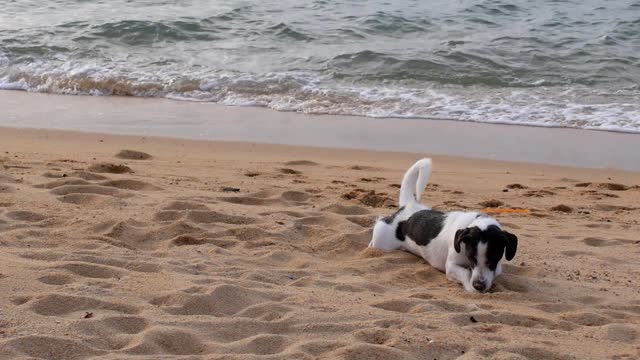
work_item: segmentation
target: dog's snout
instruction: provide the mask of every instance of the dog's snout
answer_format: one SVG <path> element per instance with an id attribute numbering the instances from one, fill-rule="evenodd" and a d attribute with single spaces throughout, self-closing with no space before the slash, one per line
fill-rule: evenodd
<path id="1" fill-rule="evenodd" d="M 486 286 L 484 281 L 476 281 L 478 280 L 474 281 L 472 285 L 473 285 L 474 289 L 475 289 L 480 292 L 484 292 L 486 290 Z"/>

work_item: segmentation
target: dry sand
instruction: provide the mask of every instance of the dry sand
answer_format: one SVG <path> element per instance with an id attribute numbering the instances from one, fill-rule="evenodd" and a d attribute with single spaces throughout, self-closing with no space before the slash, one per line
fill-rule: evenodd
<path id="1" fill-rule="evenodd" d="M 400 178 L 407 167 L 424 154 L 390 153 L 234 143 L 219 143 L 2 128 L 0 140 L 0 357 L 62 359 L 98 357 L 111 359 L 172 357 L 307 359 L 480 359 L 628 359 L 640 357 L 640 174 L 444 157 L 434 157 L 434 174 L 423 200 L 439 209 L 480 209 L 484 201 L 499 200 L 507 207 L 530 208 L 531 214 L 497 214 L 503 226 L 520 236 L 518 253 L 488 294 L 468 294 L 417 257 L 403 252 L 384 253 L 366 248 L 374 218 L 394 212 Z M 144 153 L 119 152 L 126 149 L 140 151 Z"/>

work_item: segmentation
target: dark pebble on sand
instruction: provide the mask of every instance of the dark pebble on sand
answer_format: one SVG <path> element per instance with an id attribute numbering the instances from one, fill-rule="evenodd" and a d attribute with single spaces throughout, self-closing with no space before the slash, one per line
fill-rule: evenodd
<path id="1" fill-rule="evenodd" d="M 567 213 L 571 213 L 573 210 L 572 208 L 566 205 L 562 204 L 561 204 L 551 208 L 552 211 L 555 211 Z"/>
<path id="2" fill-rule="evenodd" d="M 479 205 L 488 208 L 496 208 L 501 206 L 505 204 L 503 202 L 499 200 L 492 199 L 490 200 L 484 201 L 479 203 Z"/>
<path id="3" fill-rule="evenodd" d="M 239 188 L 229 187 L 223 187 L 222 190 L 224 192 L 232 192 L 236 193 L 240 191 L 240 189 Z"/>
<path id="4" fill-rule="evenodd" d="M 506 188 L 509 189 L 524 189 L 528 187 L 522 185 L 518 183 L 516 183 L 512 184 L 506 185 Z"/>

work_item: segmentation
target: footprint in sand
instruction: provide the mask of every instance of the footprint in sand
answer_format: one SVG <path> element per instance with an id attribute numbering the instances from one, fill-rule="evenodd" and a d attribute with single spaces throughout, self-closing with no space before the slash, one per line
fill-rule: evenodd
<path id="1" fill-rule="evenodd" d="M 578 310 L 578 305 L 567 304 L 565 303 L 542 303 L 532 306 L 535 308 L 548 313 L 561 313 Z"/>
<path id="2" fill-rule="evenodd" d="M 578 312 L 580 313 L 564 314 L 560 317 L 563 319 L 583 326 L 600 326 L 611 323 L 613 321 L 608 318 L 594 313 L 584 312 Z"/>
<path id="3" fill-rule="evenodd" d="M 37 280 L 44 284 L 51 285 L 59 286 L 69 284 L 73 282 L 74 281 L 73 277 L 63 274 L 49 274 L 51 275 L 46 275 L 39 278 Z"/>
<path id="4" fill-rule="evenodd" d="M 58 261 L 64 259 L 65 255 L 62 253 L 55 252 L 50 250 L 51 251 L 44 251 L 40 252 L 32 250 L 28 252 L 19 254 L 20 257 L 27 259 L 45 261 Z"/>
<path id="5" fill-rule="evenodd" d="M 280 198 L 283 200 L 291 202 L 300 203 L 307 201 L 308 199 L 312 197 L 312 195 L 306 192 L 294 191 L 286 191 L 281 194 Z"/>
<path id="6" fill-rule="evenodd" d="M 104 238 L 99 239 L 105 241 L 114 246 L 142 250 L 154 250 L 159 248 L 168 246 L 174 238 L 178 236 L 189 235 L 199 237 L 205 236 L 206 231 L 194 225 L 180 221 L 163 226 L 147 226 L 129 221 L 116 222 L 113 226 L 112 226 L 103 234 Z"/>
<path id="7" fill-rule="evenodd" d="M 346 219 L 351 222 L 365 228 L 369 228 L 373 226 L 375 224 L 376 220 L 377 217 L 373 216 L 347 216 Z"/>
<path id="8" fill-rule="evenodd" d="M 269 334 L 260 334 L 255 336 L 241 340 L 237 342 L 230 344 L 226 347 L 228 352 L 240 354 L 269 355 L 278 354 L 286 350 L 290 343 L 288 336 Z"/>
<path id="9" fill-rule="evenodd" d="M 73 194 L 92 194 L 101 195 L 116 196 L 121 195 L 121 192 L 116 188 L 97 185 L 64 185 L 50 190 L 51 193 L 55 195 L 61 196 Z"/>
<path id="10" fill-rule="evenodd" d="M 259 304 L 251 306 L 233 316 L 249 318 L 261 321 L 269 322 L 282 320 L 288 314 L 293 310 L 289 307 L 284 305 L 268 303 L 264 304 Z"/>
<path id="11" fill-rule="evenodd" d="M 510 273 L 501 275 L 497 282 L 495 282 L 491 292 L 498 293 L 503 292 L 526 293 L 530 291 L 531 286 L 528 281 L 526 276 L 521 276 L 515 275 L 512 270 Z"/>
<path id="12" fill-rule="evenodd" d="M 14 184 L 20 182 L 20 181 L 8 175 L 2 174 L 0 174 L 0 184 Z"/>
<path id="13" fill-rule="evenodd" d="M 107 180 L 109 179 L 105 176 L 89 172 L 81 171 L 74 171 L 69 173 L 63 172 L 45 172 L 42 176 L 46 178 L 59 179 L 75 180 L 79 179 L 89 181 L 98 181 Z M 38 185 L 35 187 L 44 187 L 42 183 L 42 185 Z M 55 171 L 60 171 L 59 169 Z"/>
<path id="14" fill-rule="evenodd" d="M 555 352 L 547 350 L 549 348 L 553 348 L 554 344 L 552 343 L 546 345 L 546 348 L 526 347 L 514 347 L 506 348 L 498 353 L 503 353 L 503 356 L 496 358 L 505 359 L 513 359 L 515 354 L 515 359 L 520 359 L 522 356 L 525 359 L 553 359 L 574 360 L 578 360 L 573 356 L 569 355 Z"/>
<path id="15" fill-rule="evenodd" d="M 369 171 L 376 170 L 381 170 L 379 169 L 374 167 L 368 166 L 358 165 L 354 165 L 349 168 L 349 169 L 354 170 L 362 171 L 363 170 Z"/>
<path id="16" fill-rule="evenodd" d="M 396 206 L 394 201 L 387 193 L 383 192 L 378 193 L 374 190 L 369 190 L 369 191 L 359 188 L 353 190 L 343 194 L 341 197 L 346 200 L 357 200 L 361 203 L 367 206 L 377 208 L 392 208 Z"/>
<path id="17" fill-rule="evenodd" d="M 218 317 L 234 316 L 252 306 L 263 303 L 283 300 L 285 296 L 281 294 L 264 292 L 245 288 L 239 286 L 226 284 L 217 286 L 208 294 L 202 295 L 198 294 L 192 295 L 181 293 L 177 293 L 161 296 L 151 300 L 151 304 L 161 306 L 166 313 L 177 315 L 206 315 Z"/>
<path id="18" fill-rule="evenodd" d="M 259 222 L 258 220 L 253 218 L 241 216 L 229 215 L 221 213 L 214 211 L 196 210 L 188 211 L 187 218 L 191 221 L 197 224 L 203 224 L 220 223 L 237 225 L 246 224 L 251 224 Z"/>
<path id="19" fill-rule="evenodd" d="M 12 339 L 0 344 L 0 357 L 5 358 L 19 358 L 26 357 L 42 359 L 83 359 L 91 357 L 103 355 L 105 351 L 90 347 L 78 341 L 58 337 L 34 335 L 28 335 Z"/>
<path id="20" fill-rule="evenodd" d="M 218 198 L 219 201 L 235 204 L 254 206 L 296 206 L 303 205 L 312 195 L 306 192 L 292 191 L 286 191 L 278 195 L 271 192 L 259 192 L 245 196 L 223 197 Z"/>
<path id="21" fill-rule="evenodd" d="M 331 340 L 312 340 L 297 345 L 296 348 L 304 353 L 308 354 L 312 356 L 317 357 L 326 358 L 325 354 L 336 350 L 337 349 L 348 346 L 348 344 L 343 342 Z"/>
<path id="22" fill-rule="evenodd" d="M 92 345 L 98 348 L 112 350 L 120 350 L 130 345 L 136 339 L 136 335 L 146 330 L 149 326 L 149 322 L 144 318 L 133 316 L 109 316 L 102 319 L 78 321 L 73 324 L 73 329 L 83 335 L 84 343 Z"/>
<path id="23" fill-rule="evenodd" d="M 144 152 L 134 150 L 130 150 L 124 149 L 119 152 L 114 156 L 117 158 L 131 160 L 148 160 L 152 158 L 153 157 L 149 154 Z"/>
<path id="24" fill-rule="evenodd" d="M 109 179 L 105 176 L 89 172 L 81 171 L 76 171 L 69 174 L 67 175 L 70 177 L 75 177 L 80 178 L 84 180 L 91 181 L 98 181 L 107 180 Z"/>
<path id="25" fill-rule="evenodd" d="M 573 250 L 569 250 L 565 251 L 562 251 L 560 252 L 561 254 L 567 256 L 572 257 L 581 256 L 579 255 L 591 256 L 595 254 L 592 252 L 583 251 Z"/>
<path id="26" fill-rule="evenodd" d="M 188 235 L 180 235 L 169 241 L 174 245 L 177 246 L 183 246 L 200 245 L 208 243 L 207 239 L 192 236 Z"/>
<path id="27" fill-rule="evenodd" d="M 261 228 L 257 227 L 244 226 L 242 227 L 234 228 L 223 231 L 220 235 L 225 236 L 233 236 L 238 240 L 243 242 L 248 241 L 254 241 L 262 239 L 275 238 L 279 238 L 282 236 L 277 233 L 271 233 Z"/>
<path id="28" fill-rule="evenodd" d="M 88 170 L 92 172 L 101 173 L 121 174 L 128 173 L 133 173 L 133 170 L 129 167 L 123 164 L 103 163 L 99 163 L 88 166 Z"/>
<path id="29" fill-rule="evenodd" d="M 319 164 L 313 161 L 307 160 L 295 160 L 293 161 L 289 161 L 285 163 L 285 165 L 290 166 L 318 166 Z"/>
<path id="30" fill-rule="evenodd" d="M 613 194 L 605 192 L 594 190 L 586 190 L 580 192 L 580 195 L 588 196 L 590 200 L 591 199 L 600 200 L 604 198 L 604 197 L 609 198 L 619 198 L 620 196 Z"/>
<path id="31" fill-rule="evenodd" d="M 339 217 L 335 216 L 321 215 L 313 216 L 305 217 L 298 219 L 294 221 L 294 226 L 306 225 L 315 226 L 321 226 L 328 227 L 334 225 L 339 222 L 343 220 Z"/>
<path id="32" fill-rule="evenodd" d="M 65 261 L 67 262 L 59 267 L 75 274 L 87 277 L 104 278 L 116 278 L 123 275 L 122 270 L 132 271 L 146 273 L 159 273 L 161 269 L 159 265 L 152 262 L 147 262 L 142 254 L 131 255 L 130 257 L 125 256 L 116 258 L 105 256 L 88 255 L 66 254 L 52 254 L 49 252 L 33 253 L 22 254 L 19 256 L 29 259 L 33 259 L 45 261 L 54 261 L 58 262 Z"/>
<path id="33" fill-rule="evenodd" d="M 391 300 L 378 303 L 371 305 L 372 307 L 388 311 L 402 313 L 411 313 L 414 308 L 421 304 L 424 304 L 424 302 L 417 299 L 398 299 L 396 300 Z"/>
<path id="34" fill-rule="evenodd" d="M 0 194 L 6 194 L 15 193 L 16 191 L 15 187 L 5 184 L 0 184 Z"/>
<path id="35" fill-rule="evenodd" d="M 267 199 L 247 196 L 245 197 L 222 197 L 217 199 L 220 201 L 235 204 L 241 205 L 256 206 L 272 206 L 285 205 L 280 199 Z"/>
<path id="36" fill-rule="evenodd" d="M 570 331 L 575 329 L 579 326 L 572 322 L 560 320 L 558 321 L 541 317 L 522 315 L 505 311 L 494 311 L 490 313 L 485 312 L 473 314 L 473 321 L 468 314 L 463 314 L 453 315 L 450 319 L 451 322 L 460 326 L 479 326 L 485 324 L 498 324 L 518 327 L 533 328 L 537 327 L 552 330 L 559 330 Z"/>
<path id="37" fill-rule="evenodd" d="M 638 208 L 623 206 L 614 205 L 606 204 L 595 204 L 595 209 L 603 211 L 630 211 L 637 210 Z"/>
<path id="38" fill-rule="evenodd" d="M 84 277 L 90 278 L 111 279 L 109 278 L 117 279 L 121 279 L 125 274 L 125 273 L 117 269 L 107 266 L 100 265 L 88 263 L 78 262 L 70 262 L 63 265 L 56 267 L 60 269 L 66 270 L 76 275 Z"/>
<path id="39" fill-rule="evenodd" d="M 600 238 L 593 237 L 589 237 L 584 239 L 581 241 L 587 245 L 588 246 L 595 247 L 599 247 L 612 246 L 619 245 L 621 244 L 617 241 L 613 240 L 608 240 Z"/>
<path id="40" fill-rule="evenodd" d="M 599 331 L 602 338 L 608 339 L 612 341 L 632 344 L 638 339 L 640 330 L 636 325 L 636 329 L 629 325 L 625 324 L 609 324 L 601 327 Z"/>
<path id="41" fill-rule="evenodd" d="M 156 191 L 163 190 L 162 188 L 146 182 L 130 179 L 123 179 L 119 180 L 114 180 L 106 181 L 99 184 L 102 186 L 111 187 L 120 189 L 124 190 L 145 191 Z"/>
<path id="42" fill-rule="evenodd" d="M 65 179 L 37 185 L 34 187 L 38 188 L 51 189 L 53 194 L 60 195 L 66 195 L 72 193 L 91 193 L 107 195 L 115 190 L 113 189 L 141 191 L 153 191 L 162 190 L 162 188 L 146 182 L 131 179 L 109 180 L 104 181 L 98 184 L 94 184 L 84 179 L 76 178 L 65 178 Z"/>
<path id="43" fill-rule="evenodd" d="M 347 206 L 340 204 L 334 204 L 323 208 L 322 211 L 325 211 L 337 214 L 344 215 L 366 215 L 371 214 L 369 210 L 363 207 L 357 206 Z"/>
<path id="44" fill-rule="evenodd" d="M 589 228 L 602 229 L 610 229 L 612 226 L 610 224 L 604 223 L 590 223 L 592 224 L 587 224 L 583 226 Z"/>
<path id="45" fill-rule="evenodd" d="M 88 184 L 78 184 L 74 185 L 64 184 L 65 185 L 55 186 L 50 190 L 51 194 L 58 196 L 58 200 L 64 203 L 79 205 L 96 205 L 100 204 L 105 205 L 112 203 L 115 198 L 126 198 L 134 196 L 133 194 L 123 191 L 116 187 Z"/>
<path id="46" fill-rule="evenodd" d="M 182 220 L 186 217 L 186 213 L 182 211 L 168 210 L 163 210 L 165 211 L 160 211 L 154 214 L 154 219 L 155 221 L 164 222 L 175 222 L 181 220 Z"/>
<path id="47" fill-rule="evenodd" d="M 363 249 L 366 248 L 371 238 L 372 233 L 372 229 L 367 229 L 357 233 L 345 233 L 326 236 L 327 232 L 321 233 L 321 235 L 325 234 L 322 238 L 315 243 L 312 248 L 313 253 L 318 252 L 323 255 L 330 256 L 335 258 L 360 256 Z M 323 230 L 323 228 L 319 228 L 313 227 L 317 229 Z"/>
<path id="48" fill-rule="evenodd" d="M 122 350 L 129 354 L 137 354 L 176 355 L 201 355 L 208 352 L 207 347 L 199 338 L 197 335 L 185 330 L 163 326 L 161 327 L 153 327 L 141 333 L 137 338 L 133 346 Z"/>
<path id="49" fill-rule="evenodd" d="M 352 359 L 352 360 L 359 359 L 375 359 L 396 360 L 400 360 L 414 358 L 410 354 L 402 350 L 383 345 L 371 344 L 365 344 L 361 343 L 341 348 L 329 354 L 327 354 L 329 358 Z M 439 358 L 440 353 L 429 352 L 429 354 L 434 358 Z M 445 356 L 442 358 L 452 358 L 451 356 Z"/>
<path id="50" fill-rule="evenodd" d="M 25 222 L 39 222 L 47 218 L 43 215 L 29 211 L 12 211 L 5 214 L 6 217 L 13 220 Z"/>
<path id="51" fill-rule="evenodd" d="M 165 210 L 174 210 L 178 211 L 187 210 L 209 210 L 209 208 L 204 204 L 196 202 L 184 201 L 174 201 L 169 204 L 162 209 Z"/>
<path id="52" fill-rule="evenodd" d="M 582 183 L 578 183 L 573 186 L 578 187 L 583 187 L 581 188 L 589 187 L 597 187 L 597 188 L 609 190 L 614 191 L 625 191 L 630 189 L 631 187 L 628 186 L 623 184 L 615 183 L 597 183 L 586 182 Z"/>
<path id="53" fill-rule="evenodd" d="M 75 178 L 64 178 L 64 179 L 36 185 L 33 187 L 37 188 L 48 189 L 53 189 L 61 187 L 68 185 L 91 185 L 93 184 L 83 179 Z"/>
<path id="54" fill-rule="evenodd" d="M 390 330 L 377 328 L 372 328 L 370 329 L 364 329 L 357 331 L 353 334 L 354 338 L 360 341 L 371 344 L 383 345 L 391 340 L 393 336 L 393 334 Z"/>
<path id="55" fill-rule="evenodd" d="M 541 189 L 539 190 L 531 190 L 524 193 L 523 196 L 528 197 L 534 197 L 539 198 L 556 195 L 556 193 L 552 191 L 548 190 Z"/>
<path id="56" fill-rule="evenodd" d="M 79 296 L 71 296 L 55 294 L 48 294 L 39 296 L 31 300 L 26 303 L 28 309 L 40 315 L 49 316 L 66 316 L 79 319 L 86 314 L 87 311 L 91 312 L 102 311 L 108 311 L 127 314 L 135 314 L 141 312 L 138 307 L 126 304 L 101 300 L 96 298 Z"/>
<path id="57" fill-rule="evenodd" d="M 302 173 L 303 172 L 294 169 L 288 168 L 282 168 L 278 169 L 278 171 L 283 174 L 292 175 L 301 175 Z"/>

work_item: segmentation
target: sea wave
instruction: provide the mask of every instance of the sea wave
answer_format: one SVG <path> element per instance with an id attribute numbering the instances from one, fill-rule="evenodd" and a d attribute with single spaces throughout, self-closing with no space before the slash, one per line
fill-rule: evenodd
<path id="1" fill-rule="evenodd" d="M 197 77 L 174 77 L 160 78 L 150 75 L 145 78 L 135 79 L 124 76 L 113 76 L 96 68 L 86 67 L 70 72 L 32 74 L 23 72 L 0 75 L 0 89 L 75 95 L 157 97 L 189 101 L 213 102 L 233 106 L 259 106 L 281 111 L 290 111 L 313 114 L 349 115 L 392 118 L 419 118 L 441 120 L 452 120 L 553 127 L 562 127 L 640 133 L 640 105 L 635 101 L 640 92 L 632 89 L 612 95 L 594 91 L 590 88 L 560 87 L 555 86 L 517 89 L 502 88 L 489 90 L 481 87 L 443 86 L 434 83 L 429 87 L 410 87 L 403 85 L 364 86 L 307 73 L 271 73 L 259 75 L 237 74 L 222 74 Z"/>
<path id="2" fill-rule="evenodd" d="M 310 2 L 239 0 L 212 2 L 204 0 L 173 1 L 137 0 L 84 1 L 58 0 L 46 7 L 36 0 L 5 2 L 0 17 L 0 88 L 61 94 L 154 97 L 268 107 L 276 110 L 381 117 L 407 117 L 583 128 L 639 132 L 640 60 L 640 23 L 637 5 L 622 0 L 569 2 L 565 1 L 486 0 L 469 2 L 397 0 L 345 1 L 314 0 Z"/>

